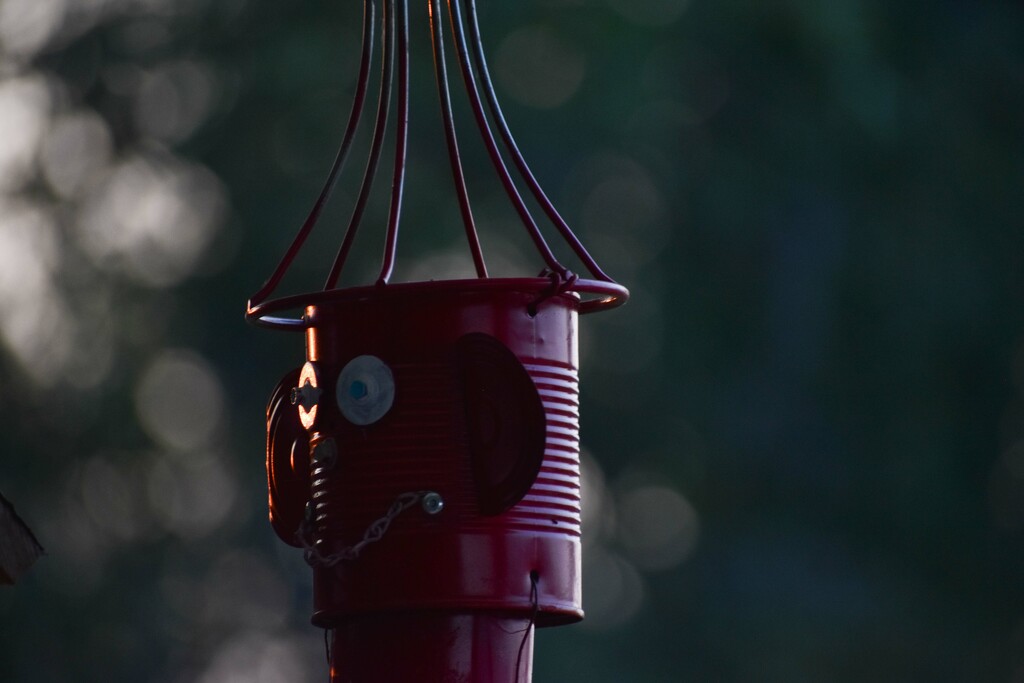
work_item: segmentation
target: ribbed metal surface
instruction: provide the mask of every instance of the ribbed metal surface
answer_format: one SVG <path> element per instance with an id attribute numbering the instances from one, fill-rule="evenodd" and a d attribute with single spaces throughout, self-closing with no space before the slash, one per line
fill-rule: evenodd
<path id="1" fill-rule="evenodd" d="M 575 369 L 535 360 L 525 366 L 537 388 L 545 408 L 547 437 L 544 459 L 538 478 L 524 499 L 506 514 L 506 525 L 547 532 L 559 532 L 580 536 L 579 407 L 577 374 Z"/>
<path id="2" fill-rule="evenodd" d="M 394 413 L 378 426 L 346 429 L 339 439 L 339 462 L 332 470 L 314 469 L 312 480 L 313 499 L 316 506 L 316 540 L 328 540 L 332 546 L 356 543 L 369 524 L 383 515 L 398 493 L 430 489 L 443 493 L 447 504 L 444 520 L 458 520 L 460 531 L 506 529 L 580 536 L 579 412 L 577 372 L 560 365 L 534 360 L 525 366 L 537 388 L 544 407 L 546 419 L 546 445 L 543 463 L 536 481 L 522 501 L 498 517 L 481 517 L 477 512 L 476 499 L 468 463 L 464 432 L 464 417 L 455 405 L 456 379 L 451 366 L 439 364 L 407 364 L 394 366 L 397 387 Z M 409 524 L 395 524 L 396 534 Z M 423 528 L 407 530 L 423 534 Z"/>
<path id="3" fill-rule="evenodd" d="M 430 283 L 401 295 L 375 292 L 306 311 L 314 326 L 307 334 L 307 356 L 330 379 L 354 357 L 372 353 L 393 371 L 395 392 L 392 409 L 376 423 L 361 427 L 346 421 L 334 405 L 324 404 L 313 439 L 334 438 L 339 460 L 333 469 L 313 472 L 312 489 L 316 506 L 313 539 L 320 554 L 330 558 L 359 543 L 402 494 L 430 490 L 444 497 L 444 511 L 431 515 L 416 504 L 397 515 L 379 541 L 364 546 L 357 560 L 314 564 L 315 624 L 335 627 L 355 615 L 423 611 L 491 612 L 535 617 L 539 625 L 570 623 L 582 618 L 577 352 L 576 347 L 576 298 L 562 295 L 547 298 L 534 316 L 529 309 L 545 291 L 512 287 L 435 291 Z M 543 457 L 527 494 L 502 513 L 484 514 L 491 495 L 505 465 L 516 467 L 516 437 L 537 426 L 537 408 L 544 410 Z M 498 341 L 524 366 L 526 376 L 510 371 L 507 385 L 489 356 L 467 357 L 465 335 L 487 335 Z M 493 454 L 498 479 L 489 480 L 480 460 Z M 497 384 L 484 386 L 485 395 L 474 384 L 480 377 L 496 379 Z M 523 450 L 522 457 L 536 457 L 537 451 Z M 532 408 L 515 402 L 538 400 Z M 484 395 L 485 403 L 466 405 Z M 534 397 L 526 377 L 538 391 Z"/>

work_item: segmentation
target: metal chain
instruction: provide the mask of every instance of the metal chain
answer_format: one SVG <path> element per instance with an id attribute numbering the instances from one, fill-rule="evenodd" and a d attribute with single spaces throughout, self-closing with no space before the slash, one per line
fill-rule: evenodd
<path id="1" fill-rule="evenodd" d="M 381 540 L 393 521 L 404 511 L 422 501 L 429 491 L 420 491 L 401 493 L 394 501 L 385 515 L 371 523 L 364 533 L 363 537 L 358 543 L 344 548 L 330 555 L 323 555 L 310 541 L 312 534 L 312 522 L 304 522 L 295 536 L 303 548 L 306 562 L 312 566 L 332 567 L 343 561 L 351 561 L 357 559 L 366 546 Z"/>

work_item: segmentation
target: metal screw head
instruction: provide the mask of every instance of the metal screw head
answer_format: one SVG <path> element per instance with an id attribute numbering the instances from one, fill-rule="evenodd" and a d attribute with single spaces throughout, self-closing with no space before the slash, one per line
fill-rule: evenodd
<path id="1" fill-rule="evenodd" d="M 308 411 L 313 407 L 317 405 L 321 392 L 322 391 L 307 379 L 302 386 L 292 388 L 289 395 L 289 400 L 292 405 L 300 406 Z"/>
<path id="2" fill-rule="evenodd" d="M 439 494 L 435 492 L 428 492 L 423 497 L 421 504 L 423 509 L 427 514 L 434 515 L 438 514 L 444 509 L 445 503 L 443 497 Z"/>

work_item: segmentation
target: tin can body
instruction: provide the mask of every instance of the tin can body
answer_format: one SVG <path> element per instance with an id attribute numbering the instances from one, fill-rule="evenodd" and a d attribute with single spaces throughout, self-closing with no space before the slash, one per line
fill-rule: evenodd
<path id="1" fill-rule="evenodd" d="M 356 560 L 314 564 L 314 624 L 344 631 L 371 615 L 437 612 L 476 618 L 528 619 L 543 627 L 582 619 L 577 358 L 577 298 L 573 295 L 553 295 L 534 307 L 545 280 L 515 280 L 481 287 L 453 288 L 431 283 L 363 290 L 307 309 L 307 357 L 320 376 L 321 395 L 315 421 L 309 428 L 312 454 L 330 439 L 337 454 L 328 462 L 311 461 L 310 540 L 319 557 L 330 557 L 356 545 L 402 494 L 432 492 L 443 502 L 443 510 L 428 510 L 422 500 L 395 516 L 380 539 L 362 548 Z M 354 424 L 341 409 L 346 392 L 365 391 L 363 385 L 335 383 L 355 358 L 373 356 L 389 369 L 394 392 L 385 414 L 371 424 Z M 522 467 L 514 460 L 532 448 L 534 431 L 540 439 L 536 468 Z M 481 486 L 481 477 L 498 483 Z M 489 632 L 471 627 L 466 633 Z"/>

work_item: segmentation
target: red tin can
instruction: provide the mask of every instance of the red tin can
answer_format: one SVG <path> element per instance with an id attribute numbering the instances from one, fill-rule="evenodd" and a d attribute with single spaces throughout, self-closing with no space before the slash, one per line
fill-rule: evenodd
<path id="1" fill-rule="evenodd" d="M 336 680 L 529 681 L 531 625 L 557 625 L 581 620 L 580 484 L 577 325 L 579 295 L 570 292 L 552 293 L 549 279 L 525 278 L 415 283 L 341 290 L 305 309 L 307 362 L 291 395 L 305 429 L 282 430 L 300 442 L 268 460 L 274 526 L 286 541 L 304 545 L 314 570 L 314 624 L 335 630 Z M 414 671 L 397 663 L 420 651 Z M 421 669 L 431 661 L 439 669 L 429 675 Z M 294 496 L 308 482 L 308 494 Z"/>

